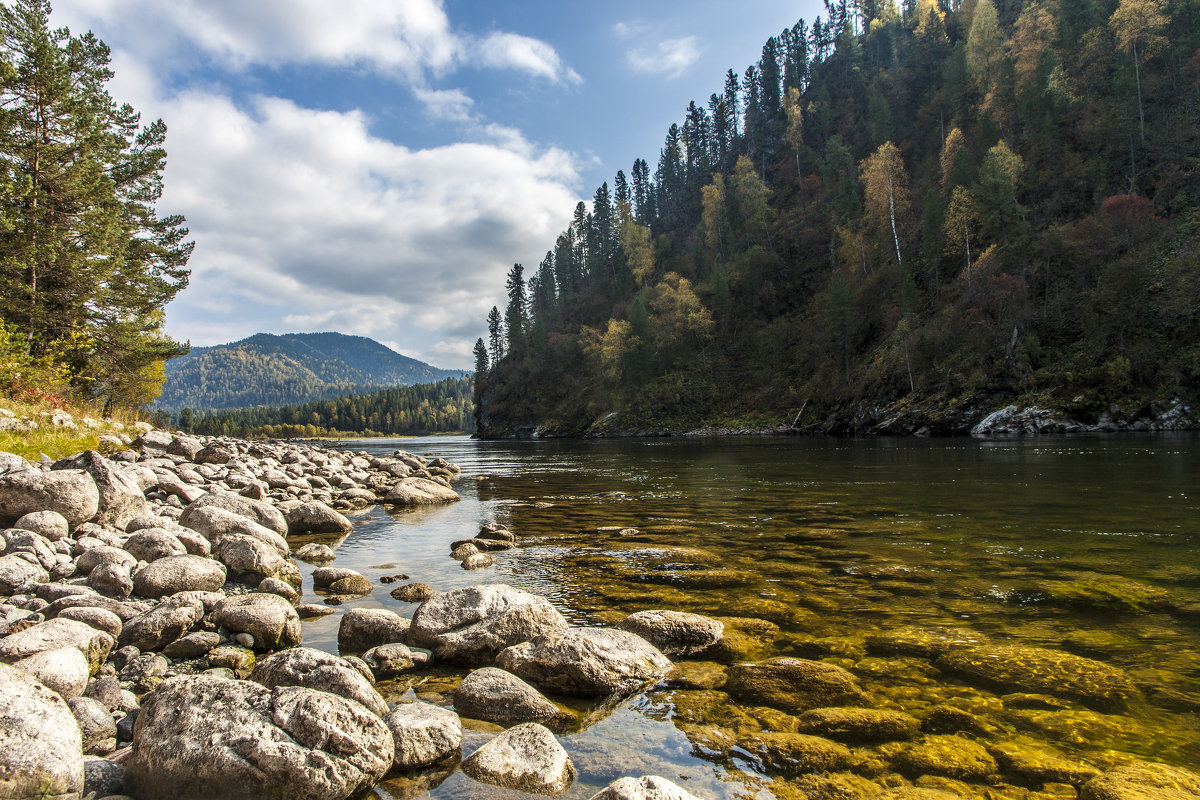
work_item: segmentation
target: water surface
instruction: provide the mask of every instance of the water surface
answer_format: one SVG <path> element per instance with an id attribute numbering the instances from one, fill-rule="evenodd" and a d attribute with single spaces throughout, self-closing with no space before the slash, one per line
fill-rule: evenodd
<path id="1" fill-rule="evenodd" d="M 613 624 L 633 611 L 665 607 L 737 620 L 746 659 L 790 655 L 828 660 L 855 672 L 878 705 L 926 718 L 938 704 L 967 710 L 987 723 L 979 741 L 1046 748 L 1074 762 L 1104 768 L 1136 756 L 1188 766 L 1200 765 L 1200 501 L 1196 497 L 1200 436 L 1184 434 L 981 441 L 957 440 L 773 438 L 480 442 L 458 437 L 350 442 L 342 447 L 384 454 L 399 448 L 443 456 L 463 467 L 460 504 L 416 511 L 372 509 L 356 517 L 356 531 L 337 546 L 337 565 L 358 569 L 374 580 L 400 574 L 443 590 L 479 582 L 505 582 L 549 597 L 575 625 Z M 720 747 L 721 736 L 787 725 L 769 713 L 744 708 L 720 691 L 659 688 L 595 715 L 599 722 L 560 737 L 581 775 L 566 797 L 586 798 L 616 777 L 652 773 L 671 778 L 703 797 L 786 797 L 792 780 L 740 748 Z M 928 658 L 870 649 L 867 639 L 910 626 L 965 629 L 992 642 L 1042 647 L 1092 658 L 1125 670 L 1142 692 L 1123 709 L 1103 709 L 1063 698 L 1015 698 L 1013 687 L 991 689 L 943 674 Z M 520 537 L 520 549 L 500 553 L 490 569 L 467 573 L 448 557 L 450 541 L 471 536 L 487 521 L 503 521 Z M 522 797 L 475 783 L 457 771 L 431 790 L 429 798 Z M 445 704 L 462 671 L 443 668 L 415 681 L 420 697 Z M 305 644 L 336 651 L 337 615 L 305 624 Z M 388 607 L 410 617 L 416 606 L 393 600 L 381 584 L 357 605 Z M 380 796 L 413 796 L 414 785 L 396 781 L 377 790 Z M 859 747 L 856 758 L 886 764 L 887 747 Z M 480 725 L 463 744 L 467 754 L 493 734 Z M 1008 772 L 1000 780 L 1036 788 L 1027 777 Z M 414 681 L 380 687 L 397 699 Z M 982 793 L 983 783 L 947 787 Z M 896 780 L 882 767 L 873 780 Z"/>

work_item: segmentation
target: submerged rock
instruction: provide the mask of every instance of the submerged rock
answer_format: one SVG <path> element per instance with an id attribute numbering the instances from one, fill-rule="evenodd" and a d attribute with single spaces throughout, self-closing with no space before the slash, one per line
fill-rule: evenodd
<path id="1" fill-rule="evenodd" d="M 806 773 L 832 771 L 846 768 L 851 763 L 852 753 L 848 748 L 824 738 L 798 733 L 768 732 L 753 734 L 738 741 L 739 746 L 754 755 L 766 769 L 792 776 L 798 776 Z"/>
<path id="2" fill-rule="evenodd" d="M 718 620 L 696 614 L 666 610 L 650 610 L 634 613 L 618 624 L 617 628 L 641 636 L 670 658 L 682 658 L 698 655 L 719 642 L 724 632 L 724 624 Z"/>
<path id="3" fill-rule="evenodd" d="M 990 685 L 1026 692 L 1039 692 L 1076 699 L 1103 707 L 1119 706 L 1138 692 L 1128 675 L 1118 668 L 1087 658 L 1044 648 L 1003 645 L 984 646 L 956 648 L 940 656 L 936 662 L 937 666 L 949 672 Z"/>
<path id="4" fill-rule="evenodd" d="M 878 709 L 847 707 L 813 709 L 798 715 L 798 732 L 817 735 L 841 741 L 858 743 L 890 741 L 910 738 L 919 732 L 920 722 L 915 718 L 902 712 Z"/>
<path id="5" fill-rule="evenodd" d="M 384 721 L 361 705 L 332 694 L 299 687 L 265 688 L 256 683 L 201 675 L 170 679 L 145 698 L 136 723 L 132 751 L 126 763 L 125 787 L 140 800 L 237 800 L 248 797 L 285 797 L 300 800 L 341 800 L 365 791 L 387 772 L 395 751 L 391 733 Z"/>
<path id="6" fill-rule="evenodd" d="M 500 734 L 475 752 L 463 762 L 462 769 L 469 776 L 478 781 L 492 785 L 531 793 L 555 796 L 565 793 L 575 779 L 575 768 L 569 756 L 549 730 L 537 723 L 527 723 L 512 728 Z"/>
<path id="7" fill-rule="evenodd" d="M 917 743 L 901 751 L 896 758 L 896 764 L 904 772 L 914 776 L 927 775 L 941 776 L 963 780 L 983 779 L 997 772 L 998 766 L 995 760 L 981 744 L 965 737 L 937 735 L 926 737 Z"/>
<path id="8" fill-rule="evenodd" d="M 1080 795 L 1081 800 L 1194 800 L 1200 796 L 1200 774 L 1186 769 L 1151 762 L 1134 762 L 1106 772 L 1086 783 L 1082 788 Z"/>
<path id="9" fill-rule="evenodd" d="M 563 695 L 589 697 L 629 694 L 664 677 L 672 668 L 670 661 L 650 643 L 635 634 L 611 629 L 585 628 L 571 628 L 564 631 L 541 635 L 527 642 L 510 647 L 498 655 L 495 665 L 548 690 Z"/>
<path id="10" fill-rule="evenodd" d="M 814 708 L 847 705 L 865 702 L 866 697 L 855 676 L 841 667 L 823 662 L 784 657 L 759 662 L 736 664 L 729 669 L 725 689 L 733 697 L 755 704 L 767 705 L 791 713 L 798 713 Z"/>

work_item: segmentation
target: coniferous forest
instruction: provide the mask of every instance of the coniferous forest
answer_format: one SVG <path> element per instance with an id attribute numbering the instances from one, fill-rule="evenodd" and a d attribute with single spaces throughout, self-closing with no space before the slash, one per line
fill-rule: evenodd
<path id="1" fill-rule="evenodd" d="M 482 435 L 569 434 L 747 424 L 785 425 L 835 431 L 878 430 L 883 419 L 916 409 L 913 425 L 951 433 L 955 409 L 992 408 L 1011 400 L 1048 405 L 1082 418 L 1136 416 L 1169 397 L 1195 401 L 1200 378 L 1200 8 L 1194 0 L 990 0 L 827 3 L 825 16 L 769 37 L 756 64 L 729 73 L 709 97 L 688 103 L 683 121 L 670 127 L 655 164 L 640 158 L 597 189 L 533 269 L 515 265 L 508 276 L 509 306 L 489 314 L 487 339 L 476 342 L 476 413 Z"/>
<path id="2" fill-rule="evenodd" d="M 176 418 L 177 427 L 189 432 L 211 435 L 250 436 L 272 438 L 325 436 L 351 434 L 367 436 L 418 435 L 448 432 L 470 432 L 473 428 L 470 378 L 446 378 L 441 382 L 394 387 L 367 394 L 354 395 L 279 407 L 260 407 L 200 413 L 185 407 Z"/>

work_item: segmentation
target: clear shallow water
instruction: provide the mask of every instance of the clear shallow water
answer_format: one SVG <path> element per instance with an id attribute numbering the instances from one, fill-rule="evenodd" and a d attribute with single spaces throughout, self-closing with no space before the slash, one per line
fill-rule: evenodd
<path id="1" fill-rule="evenodd" d="M 1194 767 L 1200 755 L 1200 437 L 1189 434 L 988 441 L 953 440 L 770 438 L 512 442 L 480 442 L 454 437 L 349 442 L 343 447 L 384 454 L 398 448 L 443 456 L 463 467 L 459 504 L 415 511 L 372 509 L 356 518 L 356 530 L 337 546 L 337 566 L 356 568 L 374 580 L 399 573 L 442 590 L 480 582 L 505 582 L 549 597 L 574 624 L 612 624 L 635 610 L 669 608 L 751 620 L 745 658 L 785 655 L 822 658 L 854 671 L 879 704 L 924 718 L 937 703 L 969 710 L 993 726 L 982 742 L 1020 741 L 1102 768 L 1134 755 Z M 739 750 L 712 746 L 713 736 L 771 727 L 720 691 L 661 688 L 594 715 L 601 721 L 561 738 L 581 775 L 566 797 L 587 797 L 618 776 L 652 773 L 674 779 L 702 797 L 785 797 L 789 780 Z M 1071 700 L 1054 708 L 1020 708 L 1003 694 L 944 675 L 928 659 L 865 648 L 866 638 L 912 625 L 966 628 L 994 642 L 1049 648 L 1094 658 L 1125 670 L 1143 691 L 1125 709 L 1101 711 Z M 498 553 L 495 567 L 469 573 L 448 557 L 449 544 L 495 519 L 519 535 L 521 549 Z M 456 771 L 427 795 L 439 798 L 524 796 L 479 785 Z M 446 704 L 461 673 L 448 668 L 423 677 L 413 688 L 421 697 Z M 337 614 L 305 624 L 305 644 L 336 651 Z M 409 617 L 417 606 L 392 600 L 385 584 L 352 605 L 389 607 Z M 383 784 L 380 796 L 415 796 L 413 784 Z M 467 754 L 492 734 L 478 730 L 463 745 Z M 396 697 L 410 687 L 407 681 L 380 687 Z M 638 534 L 623 536 L 605 527 L 637 528 Z M 860 748 L 859 757 L 874 758 L 878 748 Z M 778 627 L 763 634 L 762 619 Z"/>

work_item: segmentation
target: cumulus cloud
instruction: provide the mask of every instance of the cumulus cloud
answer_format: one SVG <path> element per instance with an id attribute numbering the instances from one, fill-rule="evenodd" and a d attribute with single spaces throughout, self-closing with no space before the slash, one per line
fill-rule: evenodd
<path id="1" fill-rule="evenodd" d="M 578 177 L 573 157 L 560 149 L 536 147 L 511 129 L 499 128 L 485 141 L 411 149 L 371 135 L 364 113 L 312 110 L 282 98 L 259 96 L 245 109 L 221 94 L 195 90 L 164 102 L 163 116 L 188 122 L 172 129 L 164 209 L 185 209 L 196 244 L 191 287 L 172 305 L 174 319 L 185 325 L 204 320 L 195 337 L 224 342 L 282 322 L 290 329 L 334 329 L 375 337 L 400 338 L 398 331 L 434 331 L 443 341 L 428 348 L 431 356 L 454 354 L 458 364 L 469 362 L 469 346 L 494 298 L 498 277 L 520 253 L 538 253 L 568 221 Z"/>
<path id="2" fill-rule="evenodd" d="M 459 89 L 439 90 L 416 88 L 414 92 L 415 97 L 421 102 L 427 115 L 431 118 L 436 120 L 456 122 L 467 122 L 474 119 L 472 112 L 474 101 L 466 93 Z"/>
<path id="3" fill-rule="evenodd" d="M 517 70 L 557 82 L 578 82 L 580 76 L 564 64 L 555 49 L 546 42 L 513 33 L 497 32 L 480 39 L 454 30 L 440 0 L 404 0 L 398 3 L 372 0 L 169 0 L 58 0 L 54 14 L 76 30 L 104 28 L 126 32 L 126 45 L 137 50 L 140 56 L 159 63 L 178 63 L 182 44 L 231 71 L 258 65 L 273 67 L 304 64 L 364 68 L 397 77 L 418 86 L 465 63 Z"/>

